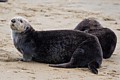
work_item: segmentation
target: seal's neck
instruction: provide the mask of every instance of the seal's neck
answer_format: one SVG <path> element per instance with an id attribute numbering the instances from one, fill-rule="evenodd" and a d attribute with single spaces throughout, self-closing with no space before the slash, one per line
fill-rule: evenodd
<path id="1" fill-rule="evenodd" d="M 31 27 L 31 28 L 24 30 L 26 31 L 20 32 L 19 32 L 12 30 L 12 38 L 13 40 L 19 37 L 19 39 L 26 37 L 24 36 L 29 36 L 33 35 L 33 34 L 35 30 Z"/>
<path id="2" fill-rule="evenodd" d="M 35 30 L 31 27 L 27 29 L 23 32 L 20 33 L 22 34 L 30 34 L 34 32 Z"/>
<path id="3" fill-rule="evenodd" d="M 30 34 L 35 31 L 31 26 L 30 28 L 29 28 L 22 32 L 12 30 L 12 34 L 21 35 L 25 35 Z"/>

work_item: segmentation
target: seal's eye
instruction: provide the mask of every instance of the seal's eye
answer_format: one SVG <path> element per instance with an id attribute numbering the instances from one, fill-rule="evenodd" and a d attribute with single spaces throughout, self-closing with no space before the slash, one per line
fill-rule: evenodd
<path id="1" fill-rule="evenodd" d="M 20 20 L 21 23 L 24 23 L 22 22 L 24 21 Z"/>

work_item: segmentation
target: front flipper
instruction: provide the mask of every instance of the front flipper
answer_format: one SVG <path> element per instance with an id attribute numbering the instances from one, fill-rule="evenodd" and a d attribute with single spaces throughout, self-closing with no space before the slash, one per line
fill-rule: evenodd
<path id="1" fill-rule="evenodd" d="M 23 54 L 23 59 L 20 60 L 24 62 L 28 62 L 32 61 L 32 55 Z"/>
<path id="2" fill-rule="evenodd" d="M 32 61 L 33 53 L 35 52 L 33 52 L 31 47 L 23 47 L 25 48 L 21 51 L 23 55 L 23 59 L 22 57 L 21 61 L 26 62 Z"/>
<path id="3" fill-rule="evenodd" d="M 30 56 L 23 55 L 23 58 L 17 58 L 16 61 L 19 61 L 28 62 L 32 61 L 32 57 Z"/>

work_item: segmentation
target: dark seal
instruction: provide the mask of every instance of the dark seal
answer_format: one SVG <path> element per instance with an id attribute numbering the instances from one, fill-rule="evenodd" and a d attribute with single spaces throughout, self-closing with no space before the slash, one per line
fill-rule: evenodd
<path id="1" fill-rule="evenodd" d="M 79 23 L 75 29 L 76 30 L 78 30 L 86 32 L 91 34 L 97 36 L 101 45 L 103 52 L 103 58 L 105 59 L 110 58 L 114 51 L 116 46 L 117 40 L 117 38 L 115 34 L 111 29 L 102 27 L 102 26 L 97 20 L 90 18 L 92 19 L 89 18 L 87 19 L 85 19 Z"/>
<path id="2" fill-rule="evenodd" d="M 97 37 L 88 34 L 83 32 L 71 30 L 62 30 L 44 31 L 35 31 L 31 26 L 25 19 L 16 17 L 11 20 L 11 22 L 10 26 L 12 30 L 12 33 L 14 44 L 18 51 L 20 51 L 23 55 L 23 61 L 31 61 L 31 60 L 39 62 L 48 63 L 53 67 L 68 68 L 82 67 L 85 68 L 85 67 L 90 69 L 93 73 L 97 74 L 98 72 L 97 68 L 99 68 L 102 62 L 102 50 L 99 42 Z"/>

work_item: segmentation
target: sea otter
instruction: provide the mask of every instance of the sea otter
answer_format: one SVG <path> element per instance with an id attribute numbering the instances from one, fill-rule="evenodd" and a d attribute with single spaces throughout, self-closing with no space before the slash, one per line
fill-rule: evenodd
<path id="1" fill-rule="evenodd" d="M 26 19 L 20 17 L 16 17 L 12 19 L 11 20 L 10 25 L 12 32 L 13 40 L 14 44 L 18 51 L 22 53 L 23 57 L 22 61 L 34 61 L 46 63 L 49 63 L 51 67 L 70 68 L 81 67 L 85 68 L 89 68 L 91 72 L 97 74 L 98 72 L 97 68 L 99 68 L 102 62 L 102 51 L 101 46 L 98 40 L 98 38 L 93 35 L 90 35 L 90 34 L 78 31 L 70 30 L 59 30 L 41 31 L 37 31 L 34 29 L 33 28 Z"/>
<path id="2" fill-rule="evenodd" d="M 96 36 L 97 37 L 98 37 L 100 43 L 102 48 L 103 54 L 103 58 L 106 59 L 111 57 L 115 49 L 117 41 L 117 38 L 115 34 L 112 30 L 108 28 L 104 28 L 98 21 L 92 18 L 87 18 L 89 19 L 85 19 L 78 24 L 75 28 L 74 30 L 78 30 L 83 31 L 87 33 L 89 33 Z"/>

